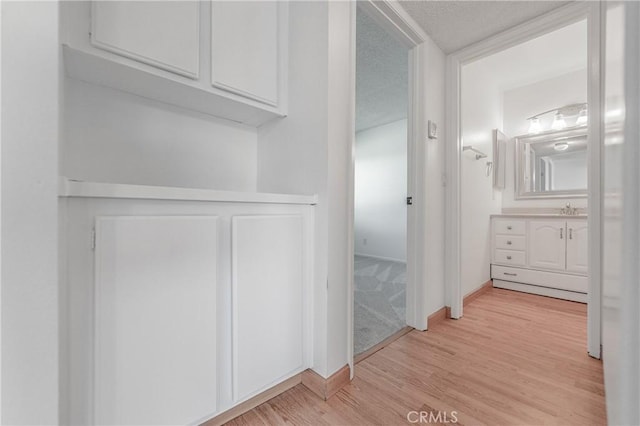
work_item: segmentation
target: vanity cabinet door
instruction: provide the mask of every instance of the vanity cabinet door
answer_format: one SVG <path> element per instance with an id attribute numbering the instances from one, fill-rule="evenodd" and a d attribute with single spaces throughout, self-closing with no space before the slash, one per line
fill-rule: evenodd
<path id="1" fill-rule="evenodd" d="M 586 221 L 567 221 L 567 228 L 566 253 L 566 270 L 569 272 L 573 272 L 586 274 L 588 271 L 588 230 Z"/>
<path id="2" fill-rule="evenodd" d="M 531 220 L 529 223 L 529 266 L 533 268 L 552 270 L 565 270 L 566 261 L 565 254 L 566 229 L 564 221 L 542 220 Z"/>

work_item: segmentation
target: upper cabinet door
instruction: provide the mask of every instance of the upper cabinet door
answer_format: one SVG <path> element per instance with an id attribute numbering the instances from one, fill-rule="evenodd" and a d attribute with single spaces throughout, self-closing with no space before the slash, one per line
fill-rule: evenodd
<path id="1" fill-rule="evenodd" d="M 198 79 L 199 60 L 200 4 L 196 1 L 93 1 L 91 41 L 94 46 L 172 72 L 195 79 Z"/>
<path id="2" fill-rule="evenodd" d="M 564 221 L 542 220 L 531 220 L 529 223 L 529 267 L 536 268 L 554 270 L 565 270 L 565 246 L 566 233 Z"/>
<path id="3" fill-rule="evenodd" d="M 280 28 L 286 27 L 286 22 L 278 22 L 281 17 L 280 9 L 287 6 L 281 2 L 270 1 L 244 2 L 220 2 L 216 1 L 211 3 L 212 22 L 211 41 L 212 56 L 211 61 L 211 77 L 213 86 L 273 106 L 279 106 L 279 66 L 281 57 Z"/>
<path id="4" fill-rule="evenodd" d="M 586 274 L 588 271 L 588 230 L 586 220 L 579 221 L 567 221 L 567 249 L 566 268 L 568 272 L 573 272 Z"/>

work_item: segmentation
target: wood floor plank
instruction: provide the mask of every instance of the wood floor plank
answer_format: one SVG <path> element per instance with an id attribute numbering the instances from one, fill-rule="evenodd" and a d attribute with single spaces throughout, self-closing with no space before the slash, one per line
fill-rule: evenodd
<path id="1" fill-rule="evenodd" d="M 303 386 L 299 385 L 228 423 L 235 426 L 246 425 L 406 425 L 408 412 L 456 413 L 459 425 L 606 425 L 602 363 L 586 354 L 586 305 L 501 289 L 492 289 L 480 295 L 464 309 L 464 317 L 459 320 L 443 320 L 426 332 L 412 331 L 358 364 L 355 370 L 355 379 L 327 401 L 323 401 Z M 428 424 L 452 424 L 441 418 Z"/>

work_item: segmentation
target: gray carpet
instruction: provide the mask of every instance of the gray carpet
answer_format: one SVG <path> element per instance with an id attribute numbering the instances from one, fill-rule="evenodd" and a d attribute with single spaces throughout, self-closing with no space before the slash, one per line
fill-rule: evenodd
<path id="1" fill-rule="evenodd" d="M 406 325 L 406 263 L 396 262 L 376 259 L 363 256 L 355 256 L 355 265 L 354 270 L 355 278 L 354 317 L 354 354 L 360 354 L 401 329 Z"/>

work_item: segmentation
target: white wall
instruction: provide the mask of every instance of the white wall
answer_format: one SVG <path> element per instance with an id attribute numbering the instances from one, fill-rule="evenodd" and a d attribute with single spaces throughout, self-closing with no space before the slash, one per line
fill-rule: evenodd
<path id="1" fill-rule="evenodd" d="M 287 117 L 261 126 L 258 131 L 258 191 L 309 194 L 318 194 L 319 199 L 315 214 L 314 303 L 314 320 L 313 369 L 325 378 L 337 370 L 330 370 L 328 364 L 328 351 L 332 350 L 343 354 L 344 363 L 337 368 L 347 363 L 347 347 L 336 348 L 347 335 L 346 321 L 342 329 L 332 330 L 332 335 L 341 334 L 345 336 L 336 336 L 333 344 L 329 342 L 328 325 L 328 219 L 328 141 L 327 124 L 329 111 L 327 94 L 328 88 L 328 4 L 317 2 L 291 2 L 289 13 L 289 30 L 291 42 L 289 48 L 289 113 Z M 332 308 L 340 310 L 340 305 Z M 343 304 L 346 310 L 346 299 Z"/>
<path id="2" fill-rule="evenodd" d="M 503 95 L 504 121 L 504 133 L 511 138 L 528 133 L 529 123 L 527 118 L 544 111 L 570 104 L 587 102 L 587 68 L 542 81 L 504 91 Z M 575 207 L 587 208 L 587 198 L 580 198 L 541 200 L 515 200 L 515 162 L 514 139 L 507 144 L 505 178 L 505 186 L 502 199 L 502 208 L 537 208 L 564 207 L 568 201 Z M 549 128 L 554 114 L 547 114 L 541 121 L 543 128 Z M 568 125 L 572 123 L 573 118 L 567 118 Z"/>
<path id="3" fill-rule="evenodd" d="M 438 139 L 427 139 L 418 142 L 416 155 L 422 158 L 423 167 L 417 171 L 418 182 L 416 206 L 420 206 L 424 216 L 418 220 L 416 233 L 423 242 L 424 251 L 416 266 L 422 270 L 419 275 L 423 277 L 423 289 L 419 293 L 427 309 L 428 316 L 445 306 L 445 280 L 444 276 L 445 254 L 445 189 L 444 185 L 446 142 L 445 125 L 445 55 L 430 38 L 417 48 L 424 50 L 424 78 L 416 84 L 425 93 L 424 105 L 421 105 L 423 115 L 422 126 L 430 119 L 438 124 Z"/>
<path id="4" fill-rule="evenodd" d="M 206 188 L 223 190 L 256 191 L 257 170 L 257 130 L 253 128 L 104 87 L 89 84 L 78 80 L 66 79 L 65 83 L 63 124 L 64 132 L 62 151 L 61 174 L 73 179 L 104 182 Z"/>
<path id="5" fill-rule="evenodd" d="M 355 254 L 365 255 L 406 262 L 407 234 L 407 207 L 406 203 L 407 189 L 407 119 L 361 131 L 356 133 L 355 166 L 355 218 L 354 222 L 355 240 Z"/>
<path id="6" fill-rule="evenodd" d="M 461 116 L 463 145 L 470 145 L 489 156 L 477 161 L 474 153 L 468 151 L 462 152 L 461 165 L 461 287 L 463 296 L 470 293 L 490 279 L 490 264 L 491 260 L 490 241 L 490 215 L 500 213 L 502 194 L 493 190 L 493 177 L 486 174 L 486 163 L 493 160 L 493 128 L 502 129 L 502 100 L 499 89 L 492 80 L 491 75 L 493 68 L 481 60 L 462 67 L 461 86 Z"/>
<path id="7" fill-rule="evenodd" d="M 1 2 L 2 20 L 2 162 L 1 217 L 2 234 L 1 319 L 2 333 L 1 360 L 2 398 L 0 402 L 1 424 L 16 424 L 45 425 L 59 423 L 58 326 L 58 265 L 57 237 L 58 229 L 57 168 L 59 128 L 59 83 L 58 2 Z"/>

